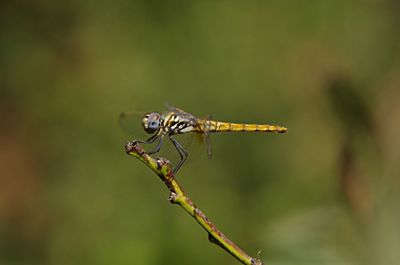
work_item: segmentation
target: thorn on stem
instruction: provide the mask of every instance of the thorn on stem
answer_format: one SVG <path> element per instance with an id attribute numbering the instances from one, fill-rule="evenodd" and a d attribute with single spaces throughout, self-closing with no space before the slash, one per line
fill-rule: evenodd
<path id="1" fill-rule="evenodd" d="M 168 200 L 172 203 L 174 203 L 176 201 L 177 195 L 175 192 L 171 192 Z"/>
<path id="2" fill-rule="evenodd" d="M 172 172 L 172 169 L 170 161 L 168 159 L 161 157 L 157 157 L 156 160 L 156 164 L 157 170 L 162 171 L 164 171 L 163 175 L 167 178 L 173 178 L 174 176 Z"/>
<path id="3" fill-rule="evenodd" d="M 157 158 L 156 161 L 157 165 L 157 169 L 160 170 L 162 167 L 164 163 L 163 164 L 164 160 L 163 162 L 162 158 Z"/>
<path id="4" fill-rule="evenodd" d="M 260 250 L 259 250 L 256 255 L 256 258 L 252 258 L 251 263 L 253 265 L 262 265 L 265 264 L 261 261 L 260 256 L 262 251 Z"/>
<path id="5" fill-rule="evenodd" d="M 252 258 L 251 263 L 253 265 L 264 265 L 264 264 L 260 259 L 256 258 Z"/>

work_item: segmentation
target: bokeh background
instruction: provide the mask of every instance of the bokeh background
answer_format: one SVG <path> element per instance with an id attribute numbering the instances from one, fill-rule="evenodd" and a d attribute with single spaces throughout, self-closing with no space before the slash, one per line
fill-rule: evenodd
<path id="1" fill-rule="evenodd" d="M 117 121 L 120 111 L 164 110 L 166 101 L 201 117 L 210 114 L 221 120 L 276 123 L 289 127 L 288 134 L 234 134 L 213 136 L 214 157 L 209 161 L 204 154 L 184 165 L 179 174 L 179 180 L 189 195 L 220 229 L 253 257 L 259 249 L 266 264 L 374 264 L 397 265 L 400 261 L 400 139 L 400 4 L 396 0 L 254 1 L 40 1 L 1 1 L 0 9 L 0 264 L 97 264 L 239 264 L 236 260 L 207 240 L 207 235 L 190 216 L 181 209 L 168 203 L 168 191 L 156 176 L 139 161 L 125 154 L 123 144 L 133 137 L 121 129 Z"/>

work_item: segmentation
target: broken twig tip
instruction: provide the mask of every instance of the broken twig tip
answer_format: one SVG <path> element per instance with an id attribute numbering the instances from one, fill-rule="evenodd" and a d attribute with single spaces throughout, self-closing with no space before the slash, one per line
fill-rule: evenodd
<path id="1" fill-rule="evenodd" d="M 133 148 L 133 143 L 131 142 L 126 142 L 125 146 L 125 150 L 127 154 L 128 153 L 132 152 Z"/>
<path id="2" fill-rule="evenodd" d="M 136 142 L 138 141 L 130 141 L 125 144 L 125 149 L 126 153 L 134 153 L 140 156 L 144 155 L 146 153 L 144 149 Z"/>

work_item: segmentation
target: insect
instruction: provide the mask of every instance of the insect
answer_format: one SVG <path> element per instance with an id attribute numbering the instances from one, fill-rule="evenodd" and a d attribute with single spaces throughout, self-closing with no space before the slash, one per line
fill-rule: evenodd
<path id="1" fill-rule="evenodd" d="M 163 142 L 165 138 L 169 139 L 180 155 L 180 160 L 175 167 L 173 171 L 175 175 L 184 163 L 188 156 L 188 153 L 185 149 L 173 136 L 176 135 L 190 133 L 199 133 L 203 135 L 206 144 L 208 157 L 210 158 L 212 154 L 209 133 L 224 132 L 266 132 L 283 133 L 287 131 L 287 128 L 278 125 L 262 124 L 257 124 L 237 123 L 217 121 L 209 118 L 201 119 L 181 109 L 170 106 L 167 111 L 162 113 L 156 112 L 149 112 L 144 115 L 141 120 L 141 124 L 145 132 L 153 135 L 146 140 L 138 140 L 135 142 L 149 144 L 158 141 L 154 150 L 147 153 L 150 154 L 154 154 L 160 151 Z M 121 113 L 120 120 L 125 118 L 126 113 Z"/>

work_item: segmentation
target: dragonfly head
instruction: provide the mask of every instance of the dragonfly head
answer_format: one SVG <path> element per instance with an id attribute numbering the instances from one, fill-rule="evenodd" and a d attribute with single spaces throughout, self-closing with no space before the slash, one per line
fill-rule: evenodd
<path id="1" fill-rule="evenodd" d="M 161 122 L 161 117 L 160 113 L 154 112 L 150 112 L 152 113 L 147 113 L 143 116 L 142 120 L 142 124 L 144 129 L 147 133 L 151 134 L 155 132 L 160 128 Z"/>

